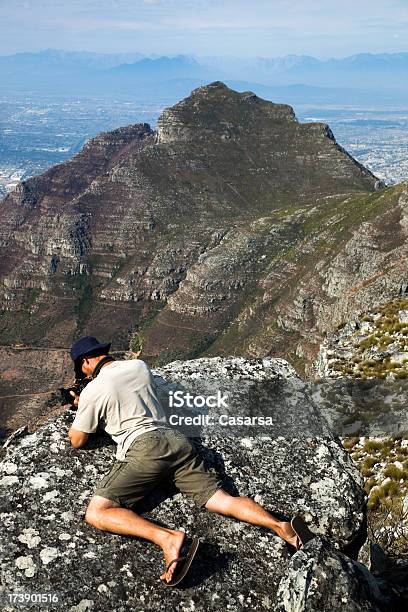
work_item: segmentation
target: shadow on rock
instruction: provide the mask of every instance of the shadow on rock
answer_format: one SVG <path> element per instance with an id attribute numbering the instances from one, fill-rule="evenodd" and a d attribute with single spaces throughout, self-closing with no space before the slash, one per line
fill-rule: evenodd
<path id="1" fill-rule="evenodd" d="M 221 552 L 219 546 L 213 543 L 205 542 L 201 542 L 196 556 L 193 562 L 193 564 L 189 573 L 180 585 L 183 590 L 198 586 L 204 582 L 213 575 L 219 573 L 226 568 L 237 555 L 229 552 Z"/>

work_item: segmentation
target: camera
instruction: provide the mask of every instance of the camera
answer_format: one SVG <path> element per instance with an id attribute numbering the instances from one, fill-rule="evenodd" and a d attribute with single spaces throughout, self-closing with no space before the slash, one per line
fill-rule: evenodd
<path id="1" fill-rule="evenodd" d="M 84 378 L 80 379 L 76 379 L 74 385 L 66 388 L 60 386 L 59 390 L 61 395 L 61 404 L 64 405 L 68 404 L 74 409 L 76 409 L 76 406 L 74 406 L 75 397 L 70 394 L 72 390 L 77 396 L 82 392 L 85 387 L 91 380 L 90 378 Z"/>

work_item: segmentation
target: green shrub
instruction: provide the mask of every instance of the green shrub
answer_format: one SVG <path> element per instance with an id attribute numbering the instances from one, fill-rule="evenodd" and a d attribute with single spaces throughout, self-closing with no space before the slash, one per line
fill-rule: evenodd
<path id="1" fill-rule="evenodd" d="M 359 437 L 355 436 L 353 436 L 351 437 L 345 438 L 343 442 L 343 446 L 348 450 L 351 450 L 359 441 Z"/>
<path id="2" fill-rule="evenodd" d="M 364 459 L 363 467 L 367 469 L 371 469 L 377 462 L 378 464 L 378 459 L 373 457 L 366 457 L 365 461 Z"/>
<path id="3" fill-rule="evenodd" d="M 140 353 L 142 349 L 142 343 L 141 336 L 136 332 L 135 332 L 130 341 L 129 347 L 132 352 L 136 353 Z"/>
<path id="4" fill-rule="evenodd" d="M 385 497 L 389 496 L 396 495 L 400 492 L 400 488 L 399 485 L 394 481 L 392 480 L 380 486 L 380 497 Z"/>
<path id="5" fill-rule="evenodd" d="M 369 494 L 371 490 L 376 484 L 376 479 L 373 477 L 371 477 L 367 479 L 364 485 L 364 488 L 367 494 Z"/>
<path id="6" fill-rule="evenodd" d="M 367 338 L 360 342 L 360 347 L 366 349 L 370 348 L 375 345 L 377 344 L 377 338 L 372 334 L 370 334 Z"/>
<path id="7" fill-rule="evenodd" d="M 367 441 L 366 439 L 364 446 L 364 450 L 368 452 L 373 451 L 380 450 L 383 446 L 384 442 L 379 440 L 369 439 Z"/>
<path id="8" fill-rule="evenodd" d="M 389 498 L 381 498 L 375 495 L 375 490 L 370 496 L 368 517 L 369 537 L 371 541 L 379 545 L 389 557 L 407 557 L 407 552 L 408 530 L 407 517 L 407 513 L 403 503 L 403 497 Z"/>
<path id="9" fill-rule="evenodd" d="M 367 507 L 369 510 L 373 510 L 377 508 L 379 506 L 380 500 L 380 496 L 379 489 L 375 489 L 375 490 L 370 492 L 369 498 L 367 503 Z"/>
<path id="10" fill-rule="evenodd" d="M 403 478 L 404 474 L 403 470 L 399 469 L 398 467 L 393 464 L 390 464 L 384 471 L 384 475 L 393 479 L 394 480 L 398 481 L 402 478 Z"/>

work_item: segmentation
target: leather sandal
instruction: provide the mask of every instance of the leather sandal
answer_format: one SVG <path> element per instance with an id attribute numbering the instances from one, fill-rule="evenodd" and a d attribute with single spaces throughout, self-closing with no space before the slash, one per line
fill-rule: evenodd
<path id="1" fill-rule="evenodd" d="M 311 532 L 304 520 L 299 515 L 295 515 L 292 519 L 290 523 L 292 527 L 296 534 L 297 538 L 295 547 L 297 551 L 301 549 L 305 544 L 317 536 L 312 532 Z"/>
<path id="2" fill-rule="evenodd" d="M 188 572 L 191 566 L 193 560 L 198 548 L 200 541 L 198 537 L 193 537 L 189 548 L 185 556 L 181 556 L 172 560 L 167 566 L 165 571 L 167 572 L 174 563 L 178 563 L 178 564 L 173 574 L 172 579 L 168 582 L 164 579 L 162 581 L 165 586 L 172 587 L 178 585 L 184 578 Z"/>

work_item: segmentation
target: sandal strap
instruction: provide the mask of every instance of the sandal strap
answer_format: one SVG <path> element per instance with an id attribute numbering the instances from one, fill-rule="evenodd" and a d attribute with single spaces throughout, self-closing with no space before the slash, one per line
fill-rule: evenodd
<path id="1" fill-rule="evenodd" d="M 177 558 L 176 558 L 171 561 L 166 568 L 165 572 L 166 571 L 167 572 L 172 565 L 177 562 L 186 560 L 187 558 L 188 560 L 188 556 L 182 556 Z"/>
<path id="2" fill-rule="evenodd" d="M 301 540 L 298 535 L 296 535 L 297 543 L 296 541 L 296 546 L 297 550 L 300 550 L 303 546 L 303 544 Z"/>

